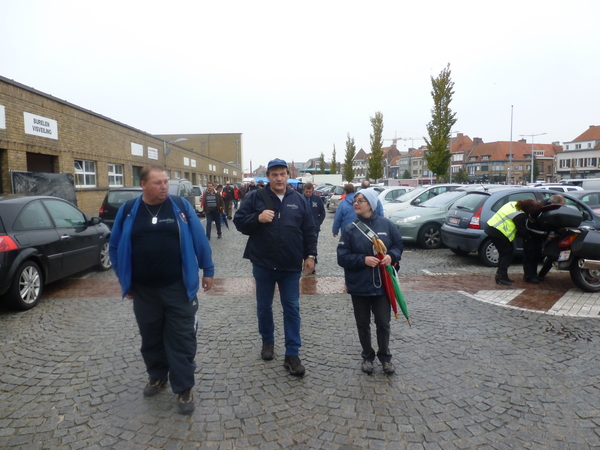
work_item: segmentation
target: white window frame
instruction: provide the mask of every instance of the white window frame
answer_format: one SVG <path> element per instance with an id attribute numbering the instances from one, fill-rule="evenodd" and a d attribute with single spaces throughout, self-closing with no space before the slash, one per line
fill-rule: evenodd
<path id="1" fill-rule="evenodd" d="M 84 188 L 89 187 L 96 187 L 96 181 L 97 177 L 96 170 L 96 162 L 91 160 L 75 159 L 74 162 L 74 167 L 76 178 L 76 187 Z"/>
<path id="2" fill-rule="evenodd" d="M 110 187 L 120 187 L 124 186 L 123 182 L 124 178 L 124 167 L 122 164 L 118 164 L 108 163 L 108 182 Z"/>

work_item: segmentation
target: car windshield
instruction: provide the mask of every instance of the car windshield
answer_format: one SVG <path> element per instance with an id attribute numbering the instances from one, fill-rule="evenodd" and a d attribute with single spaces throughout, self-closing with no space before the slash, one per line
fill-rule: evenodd
<path id="1" fill-rule="evenodd" d="M 404 202 L 409 201 L 416 197 L 420 194 L 426 190 L 426 188 L 424 187 L 418 187 L 413 190 L 406 193 L 396 199 L 395 202 Z"/>
<path id="2" fill-rule="evenodd" d="M 335 186 L 333 189 L 333 195 L 342 195 L 344 192 L 344 188 L 341 186 Z"/>
<path id="3" fill-rule="evenodd" d="M 435 207 L 444 206 L 458 198 L 466 194 L 462 191 L 449 191 L 436 196 L 424 202 L 417 206 L 424 207 Z"/>

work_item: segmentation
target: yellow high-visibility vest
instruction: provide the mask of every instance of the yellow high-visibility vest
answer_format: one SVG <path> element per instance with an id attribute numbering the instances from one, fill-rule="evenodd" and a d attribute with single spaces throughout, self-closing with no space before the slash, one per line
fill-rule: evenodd
<path id="1" fill-rule="evenodd" d="M 487 225 L 495 228 L 501 232 L 512 242 L 516 236 L 517 229 L 512 219 L 523 212 L 516 210 L 515 206 L 517 202 L 515 200 L 514 202 L 510 202 L 501 207 L 496 214 L 487 221 Z"/>

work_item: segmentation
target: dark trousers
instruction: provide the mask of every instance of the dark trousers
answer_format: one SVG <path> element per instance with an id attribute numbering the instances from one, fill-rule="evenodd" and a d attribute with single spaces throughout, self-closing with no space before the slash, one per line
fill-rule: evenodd
<path id="1" fill-rule="evenodd" d="M 233 200 L 227 200 L 226 198 L 225 203 L 225 213 L 226 213 L 228 218 L 232 217 L 232 210 Z"/>
<path id="2" fill-rule="evenodd" d="M 527 278 L 537 276 L 537 268 L 542 259 L 542 251 L 543 239 L 536 236 L 531 236 L 524 239 L 523 246 L 523 263 L 524 277 Z"/>
<path id="3" fill-rule="evenodd" d="M 210 240 L 211 234 L 211 225 L 213 221 L 215 222 L 218 236 L 221 236 L 222 232 L 221 231 L 221 219 L 220 214 L 217 209 L 214 211 L 210 211 L 206 213 L 206 235 Z"/>
<path id="4" fill-rule="evenodd" d="M 363 350 L 361 354 L 363 359 L 373 362 L 376 355 L 381 363 L 391 361 L 392 356 L 389 350 L 391 307 L 388 297 L 386 295 L 376 296 L 359 296 L 351 295 L 355 318 L 360 342 Z M 371 313 L 373 314 L 376 327 L 376 334 L 378 346 L 378 350 L 376 354 L 371 343 Z"/>
<path id="5" fill-rule="evenodd" d="M 496 273 L 497 276 L 501 278 L 508 278 L 508 268 L 512 262 L 514 255 L 513 245 L 511 241 L 503 235 L 502 236 L 500 232 L 499 235 L 490 236 L 492 241 L 499 253 L 499 261 Z"/>
<path id="6" fill-rule="evenodd" d="M 196 338 L 198 302 L 196 298 L 189 300 L 184 284 L 181 281 L 166 287 L 152 287 L 133 283 L 131 290 L 133 297 L 133 308 L 138 325 L 142 342 L 141 352 L 149 377 L 160 379 L 169 376 L 171 387 L 174 393 L 180 393 L 195 386 L 194 374 L 196 367 L 194 360 L 196 354 L 197 344 Z"/>

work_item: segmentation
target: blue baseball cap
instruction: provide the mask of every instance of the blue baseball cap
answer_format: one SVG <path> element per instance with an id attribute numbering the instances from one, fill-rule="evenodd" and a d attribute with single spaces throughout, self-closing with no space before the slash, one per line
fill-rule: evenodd
<path id="1" fill-rule="evenodd" d="M 267 170 L 268 170 L 274 167 L 288 167 L 286 161 L 277 158 L 272 160 L 268 162 Z"/>

